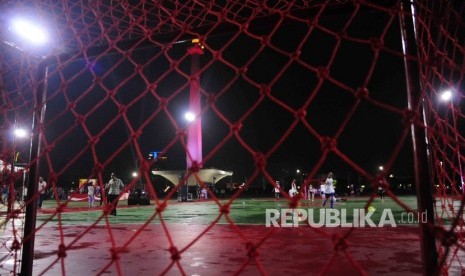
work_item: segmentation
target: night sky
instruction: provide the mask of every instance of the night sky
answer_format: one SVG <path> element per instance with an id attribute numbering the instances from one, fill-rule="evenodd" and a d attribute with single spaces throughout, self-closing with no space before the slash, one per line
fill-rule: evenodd
<path id="1" fill-rule="evenodd" d="M 204 43 L 208 48 L 200 58 L 203 101 L 203 152 L 205 157 L 224 139 L 230 130 L 223 117 L 231 124 L 242 122 L 240 137 L 253 150 L 267 154 L 296 120 L 291 110 L 306 109 L 305 124 L 300 121 L 268 160 L 267 169 L 274 178 L 278 179 L 299 169 L 304 172 L 311 171 L 321 156 L 321 145 L 315 134 L 329 137 L 339 134 L 338 149 L 367 172 L 373 173 L 390 158 L 404 128 L 400 111 L 406 108 L 406 92 L 399 26 L 397 20 L 387 25 L 388 15 L 368 11 L 354 19 L 345 31 L 350 40 L 341 39 L 325 30 L 340 31 L 349 18 L 343 14 L 319 18 L 319 25 L 324 28 L 315 29 L 309 34 L 309 24 L 286 19 L 282 23 L 279 16 L 252 21 L 247 33 L 242 32 L 235 26 L 217 27 L 219 35 L 212 32 Z M 167 150 L 167 169 L 185 169 L 185 154 L 179 140 L 170 145 L 176 138 L 176 131 L 187 126 L 183 117 L 188 108 L 190 59 L 186 49 L 192 45 L 187 41 L 164 48 L 157 46 L 127 49 L 50 65 L 47 92 L 46 134 L 48 143 L 55 143 L 51 154 L 55 171 L 61 172 L 63 181 L 76 180 L 90 175 L 94 164 L 93 155 L 101 162 L 108 162 L 105 172 L 107 178 L 113 170 L 118 172 L 121 178 L 129 180 L 131 172 L 137 168 L 138 158 L 145 158 L 149 152 Z M 253 158 L 236 138 L 232 136 L 203 166 L 234 171 L 232 182 L 243 182 L 255 169 Z M 334 154 L 330 154 L 315 177 L 320 177 L 332 170 L 338 179 L 357 178 L 355 170 Z M 411 140 L 407 139 L 392 169 L 392 173 L 401 176 L 412 176 Z M 360 43 L 361 40 L 379 36 L 387 29 L 383 49 L 377 57 L 372 44 Z M 141 156 L 134 144 L 125 144 L 130 138 L 129 127 L 143 130 L 137 141 Z M 370 99 L 358 101 L 353 92 L 366 84 Z M 90 137 L 100 137 L 93 153 L 88 146 Z M 320 78 L 318 69 L 328 66 L 328 77 Z M 217 96 L 213 108 L 207 104 L 208 95 Z M 161 109 L 160 98 L 168 99 L 167 110 Z M 300 47 L 299 57 L 290 61 L 292 56 L 283 53 L 294 53 Z M 259 37 L 269 37 L 269 44 L 263 45 Z M 118 112 L 123 105 L 127 107 L 125 117 Z M 264 85 L 270 89 L 268 95 L 259 89 Z M 374 63 L 373 72 L 368 80 L 367 75 Z M 221 50 L 221 57 L 211 53 Z M 121 153 L 111 156 L 121 148 Z"/>

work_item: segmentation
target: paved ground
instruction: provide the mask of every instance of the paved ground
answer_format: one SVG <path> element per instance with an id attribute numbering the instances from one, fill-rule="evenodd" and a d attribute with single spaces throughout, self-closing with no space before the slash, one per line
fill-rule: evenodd
<path id="1" fill-rule="evenodd" d="M 92 275 L 103 273 L 117 274 L 118 269 L 125 275 L 157 275 L 165 272 L 169 275 L 181 275 L 181 270 L 188 275 L 230 275 L 243 270 L 243 275 L 260 275 L 259 267 L 268 275 L 302 275 L 318 274 L 324 271 L 332 275 L 358 275 L 365 272 L 371 275 L 419 275 L 421 271 L 420 254 L 417 231 L 411 227 L 383 229 L 356 229 L 349 239 L 349 245 L 346 250 L 335 251 L 333 240 L 309 228 L 274 228 L 269 238 L 256 249 L 257 263 L 246 246 L 248 240 L 256 245 L 270 229 L 266 229 L 262 226 L 238 226 L 247 241 L 228 225 L 217 225 L 185 251 L 180 254 L 179 267 L 172 264 L 169 242 L 162 225 L 150 225 L 139 234 L 127 249 L 123 250 L 118 261 L 112 263 L 110 250 L 111 246 L 107 228 L 103 226 L 93 228 L 69 249 L 62 263 L 57 261 L 57 229 L 43 232 L 36 237 L 36 255 L 34 263 L 34 275 L 62 275 L 62 268 L 69 275 Z M 170 236 L 178 250 L 182 250 L 206 228 L 198 225 L 171 223 L 167 225 Z M 115 247 L 120 249 L 139 229 L 140 225 L 118 225 L 111 228 L 111 233 L 115 240 Z M 65 243 L 70 242 L 85 231 L 87 227 L 63 227 Z M 341 229 L 324 229 L 326 235 L 341 234 Z M 332 258 L 333 262 L 326 268 Z"/>
<path id="2" fill-rule="evenodd" d="M 219 218 L 219 206 L 212 202 L 170 203 L 163 215 L 166 228 L 160 222 L 159 217 L 153 217 L 155 205 L 128 207 L 122 201 L 116 217 L 105 217 L 101 208 L 88 209 L 85 203 L 73 203 L 57 218 L 52 202 L 38 213 L 37 227 L 41 227 L 37 233 L 35 242 L 34 275 L 131 275 L 230 275 L 240 273 L 244 275 L 283 275 L 290 274 L 311 275 L 318 274 L 341 275 L 421 275 L 419 236 L 416 225 L 378 228 L 313 228 L 306 226 L 295 228 L 267 228 L 264 224 L 264 208 L 287 208 L 287 201 L 237 199 L 231 206 L 229 214 L 233 224 L 223 217 Z M 358 208 L 366 204 L 366 198 L 359 201 L 337 203 L 336 208 Z M 3 272 L 11 271 L 12 261 L 2 257 L 0 275 L 9 275 Z M 397 208 L 392 202 L 380 203 L 375 201 L 376 208 Z M 321 202 L 301 204 L 300 208 L 321 208 Z M 65 246 L 65 258 L 58 258 L 59 246 L 62 242 Z M 460 264 L 449 271 L 450 275 L 460 275 Z M 340 238 L 351 231 L 344 243 Z M 6 226 L 1 234 L 6 237 L 8 233 Z M 3 238 L 5 247 L 9 247 L 8 239 Z M 415 200 L 403 199 L 408 203 Z M 214 227 L 208 228 L 215 221 Z M 178 262 L 172 261 L 178 257 Z"/>

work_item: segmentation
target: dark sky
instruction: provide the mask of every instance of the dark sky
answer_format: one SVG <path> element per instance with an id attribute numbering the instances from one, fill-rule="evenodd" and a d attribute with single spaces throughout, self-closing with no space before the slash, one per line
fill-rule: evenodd
<path id="1" fill-rule="evenodd" d="M 401 42 L 397 20 L 387 25 L 388 15 L 368 12 L 354 18 L 346 32 L 350 40 L 341 39 L 333 33 L 341 30 L 348 19 L 348 15 L 322 17 L 319 22 L 320 28 L 310 30 L 308 24 L 271 16 L 251 23 L 247 33 L 241 33 L 236 26 L 229 26 L 219 35 L 210 35 L 205 43 L 209 49 L 200 58 L 201 68 L 206 68 L 201 75 L 201 86 L 203 90 L 203 106 L 206 110 L 202 117 L 204 157 L 210 153 L 228 134 L 230 126 L 219 117 L 218 112 L 232 124 L 242 120 L 241 138 L 254 150 L 265 154 L 279 141 L 295 119 L 293 113 L 286 109 L 305 109 L 307 126 L 300 121 L 269 158 L 267 169 L 277 179 L 286 171 L 293 172 L 297 169 L 307 172 L 312 170 L 322 153 L 320 142 L 315 135 L 332 136 L 339 132 L 338 149 L 369 173 L 389 159 L 399 141 L 403 128 L 401 115 L 384 107 L 402 109 L 406 107 L 406 93 L 402 58 L 398 55 L 401 51 Z M 64 63 L 49 67 L 47 118 L 47 140 L 55 145 L 52 154 L 57 171 L 63 170 L 65 179 L 78 179 L 89 175 L 94 164 L 93 153 L 102 163 L 111 158 L 107 166 L 108 173 L 118 171 L 123 178 L 129 178 L 129 173 L 136 168 L 138 158 L 137 147 L 132 144 L 125 144 L 129 138 L 129 126 L 142 131 L 137 143 L 143 156 L 147 156 L 148 152 L 165 150 L 176 137 L 176 123 L 180 128 L 186 125 L 183 116 L 188 107 L 189 89 L 186 78 L 190 72 L 190 60 L 187 50 L 191 43 L 181 43 L 165 49 L 158 47 L 133 48 Z M 251 154 L 233 137 L 222 146 L 204 166 L 234 171 L 233 182 L 242 182 L 255 168 Z M 331 170 L 340 178 L 355 174 L 354 169 L 332 153 L 318 172 L 319 176 Z M 392 170 L 397 175 L 411 175 L 411 143 L 408 139 Z M 167 151 L 167 169 L 185 169 L 185 154 L 178 140 Z M 361 41 L 378 36 L 388 27 L 380 55 L 376 56 L 372 45 Z M 364 100 L 359 102 L 352 92 L 366 84 L 370 93 L 370 101 Z M 317 71 L 325 65 L 330 75 L 322 83 Z M 216 95 L 215 110 L 208 108 L 207 94 Z M 89 137 L 99 137 L 94 153 L 88 147 Z M 159 97 L 169 99 L 168 114 L 160 106 Z M 265 85 L 269 88 L 269 94 L 264 96 L 259 89 Z M 261 44 L 260 37 L 269 37 L 269 44 Z M 282 53 L 295 53 L 298 48 L 300 54 L 298 58 Z M 214 56 L 210 50 L 221 51 L 221 56 Z M 122 106 L 127 107 L 124 117 L 120 112 Z M 121 148 L 120 154 L 110 157 Z M 372 67 L 372 76 L 366 78 Z"/>

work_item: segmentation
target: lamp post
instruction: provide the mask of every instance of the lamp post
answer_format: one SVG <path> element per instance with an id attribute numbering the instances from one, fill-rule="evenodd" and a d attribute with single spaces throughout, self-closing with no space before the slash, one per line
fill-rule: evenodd
<path id="1" fill-rule="evenodd" d="M 28 132 L 24 129 L 23 128 L 19 128 L 17 124 L 16 115 L 15 117 L 15 121 L 13 131 L 13 143 L 12 147 L 13 153 L 11 163 L 11 173 L 15 175 L 16 169 L 16 164 L 19 152 L 17 154 L 17 139 L 22 139 L 26 137 Z M 9 183 L 7 205 L 7 213 L 13 212 L 14 208 L 14 204 L 16 192 L 15 191 L 15 185 L 16 177 L 12 177 L 11 180 L 12 179 L 10 183 Z M 24 186 L 24 182 L 23 180 L 23 184 Z M 22 187 L 23 189 L 24 191 L 24 187 Z M 24 175 L 23 178 L 24 180 Z"/>
<path id="2" fill-rule="evenodd" d="M 455 106 L 453 102 L 454 94 L 450 89 L 443 91 L 440 95 L 440 97 L 441 101 L 446 102 L 449 104 L 452 114 L 452 119 L 454 131 L 455 146 L 455 150 L 457 155 L 457 164 L 460 176 L 460 182 L 462 193 L 463 194 L 465 194 L 464 188 L 465 188 L 462 168 L 461 161 L 461 154 L 459 141 L 457 127 L 456 115 Z"/>

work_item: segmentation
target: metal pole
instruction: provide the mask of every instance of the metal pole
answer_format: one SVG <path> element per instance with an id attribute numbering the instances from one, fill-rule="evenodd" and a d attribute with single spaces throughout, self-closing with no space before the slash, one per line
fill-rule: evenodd
<path id="1" fill-rule="evenodd" d="M 419 221 L 420 233 L 421 254 L 423 266 L 423 275 L 429 275 L 437 270 L 438 264 L 438 257 L 434 232 L 434 209 L 432 191 L 432 184 L 429 169 L 429 153 L 427 147 L 427 133 L 424 100 L 421 89 L 421 81 L 419 71 L 419 65 L 414 61 L 406 57 L 417 57 L 418 53 L 416 45 L 416 39 L 414 21 L 414 9 L 413 4 L 408 0 L 402 0 L 401 5 L 400 16 L 399 14 L 404 57 L 404 63 L 406 76 L 408 104 L 409 110 L 416 111 L 422 110 L 423 127 L 418 126 L 414 123 L 411 124 L 411 130 L 413 146 L 414 171 L 417 195 L 418 212 L 422 214 L 426 214 L 427 222 Z M 410 17 L 406 16 L 413 15 Z"/>
<path id="2" fill-rule="evenodd" d="M 41 136 L 40 131 L 44 121 L 46 106 L 46 84 L 48 72 L 48 66 L 40 63 L 38 73 L 38 78 L 39 84 L 37 88 L 37 93 L 34 108 L 34 113 L 32 125 L 30 150 L 29 157 L 29 176 L 27 181 L 28 187 L 26 200 L 27 204 L 26 208 L 24 230 L 24 238 L 22 259 L 21 266 L 21 275 L 32 275 L 32 271 L 34 254 L 34 246 L 37 211 L 37 204 L 34 197 L 38 190 L 38 186 L 39 156 L 41 148 Z"/>
<path id="3" fill-rule="evenodd" d="M 15 169 L 16 163 L 15 165 L 16 151 L 16 142 L 17 120 L 17 110 L 15 110 L 15 116 L 13 132 L 13 146 L 12 144 L 13 153 L 11 163 L 11 169 L 10 176 L 14 176 L 14 177 L 10 177 L 10 180 L 8 184 L 8 188 L 7 207 L 7 214 L 9 214 L 11 219 L 11 217 L 13 217 L 14 206 L 15 194 L 15 184 L 16 180 L 14 175 L 15 175 Z"/>
<path id="4" fill-rule="evenodd" d="M 464 187 L 464 183 L 462 167 L 461 162 L 461 154 L 459 141 L 457 131 L 457 126 L 455 108 L 454 103 L 451 102 L 450 105 L 451 105 L 452 113 L 452 117 L 455 137 L 456 149 L 457 158 L 458 162 L 458 166 L 460 177 L 460 181 L 462 192 L 462 194 L 465 194 Z"/>

